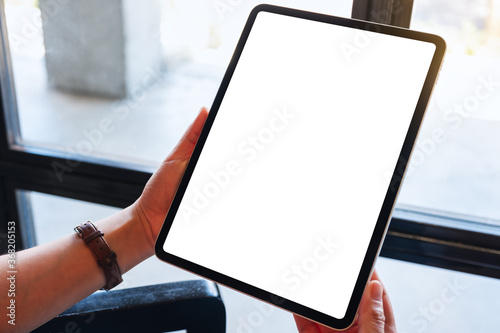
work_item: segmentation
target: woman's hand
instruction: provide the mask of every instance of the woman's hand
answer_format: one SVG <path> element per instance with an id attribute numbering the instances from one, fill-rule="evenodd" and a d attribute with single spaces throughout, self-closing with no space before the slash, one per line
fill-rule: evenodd
<path id="1" fill-rule="evenodd" d="M 155 242 L 171 204 L 194 148 L 208 115 L 208 110 L 203 107 L 197 117 L 185 133 L 175 148 L 149 180 L 145 187 L 141 196 L 133 205 L 133 210 L 137 215 L 142 224 L 146 235 L 150 243 L 151 251 L 151 256 L 154 252 L 154 246 Z"/>
<path id="2" fill-rule="evenodd" d="M 362 298 L 357 318 L 353 325 L 347 330 L 342 332 L 347 333 L 397 333 L 394 316 L 388 293 L 383 286 L 375 270 L 372 275 L 372 278 L 367 287 Z M 323 326 L 298 316 L 293 315 L 300 333 L 331 333 L 340 332 Z"/>

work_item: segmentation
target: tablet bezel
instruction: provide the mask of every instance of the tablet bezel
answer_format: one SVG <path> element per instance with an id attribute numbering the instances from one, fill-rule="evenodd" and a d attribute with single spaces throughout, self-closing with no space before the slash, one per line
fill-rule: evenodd
<path id="1" fill-rule="evenodd" d="M 253 9 L 250 14 L 234 53 L 216 96 L 207 120 L 180 184 L 155 245 L 155 251 L 158 258 L 186 270 L 279 307 L 320 323 L 336 329 L 344 329 L 350 326 L 355 319 L 358 306 L 365 287 L 370 277 L 388 227 L 393 208 L 426 108 L 441 67 L 446 47 L 444 40 L 439 36 L 381 24 L 320 14 L 270 5 L 259 5 Z M 432 43 L 437 46 L 419 98 L 382 206 L 366 253 L 344 318 L 335 318 L 297 303 L 233 278 L 171 254 L 164 251 L 163 246 L 197 162 L 230 82 L 237 64 L 256 18 L 260 12 L 267 12 L 363 30 L 375 32 Z"/>

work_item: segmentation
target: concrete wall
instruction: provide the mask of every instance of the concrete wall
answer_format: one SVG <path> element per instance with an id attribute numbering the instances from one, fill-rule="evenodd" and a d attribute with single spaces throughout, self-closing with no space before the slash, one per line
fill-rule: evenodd
<path id="1" fill-rule="evenodd" d="M 50 84 L 58 89 L 92 95 L 119 98 L 127 97 L 152 68 L 157 68 L 161 62 L 160 22 L 160 6 L 157 0 L 140 1 L 128 0 L 87 0 L 83 1 L 71 0 L 40 0 L 43 24 L 47 71 Z"/>

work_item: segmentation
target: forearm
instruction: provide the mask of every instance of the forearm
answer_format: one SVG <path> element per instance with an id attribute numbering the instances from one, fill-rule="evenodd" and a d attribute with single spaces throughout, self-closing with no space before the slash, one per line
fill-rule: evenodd
<path id="1" fill-rule="evenodd" d="M 16 264 L 16 290 L 15 294 L 16 316 L 15 326 L 8 324 L 8 317 L 4 317 L 0 324 L 0 331 L 29 331 L 49 320 L 105 285 L 105 278 L 102 269 L 98 266 L 94 255 L 85 243 L 74 233 L 50 243 L 17 253 Z M 98 228 L 103 231 L 104 237 L 112 250 L 117 254 L 117 260 L 123 274 L 148 257 L 152 255 L 153 250 L 146 237 L 144 230 L 133 209 L 129 207 L 110 217 L 95 223 Z M 7 274 L 7 258 L 2 256 L 0 266 L 3 272 Z M 0 297 L 1 308 L 6 309 L 11 299 Z M 8 290 L 8 281 L 5 277 L 0 283 L 4 292 Z"/>

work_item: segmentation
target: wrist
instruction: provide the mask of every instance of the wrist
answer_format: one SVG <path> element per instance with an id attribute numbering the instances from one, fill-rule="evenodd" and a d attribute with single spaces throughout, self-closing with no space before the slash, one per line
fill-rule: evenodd
<path id="1" fill-rule="evenodd" d="M 124 273 L 152 255 L 154 252 L 154 248 L 150 242 L 140 219 L 137 215 L 135 209 L 131 206 L 107 218 L 96 223 L 103 232 L 104 236 L 112 251 L 116 253 L 117 257 L 117 261 L 122 273 Z"/>
<path id="2" fill-rule="evenodd" d="M 143 241 L 143 250 L 147 257 L 154 255 L 154 250 L 156 238 L 153 231 L 148 219 L 147 215 L 142 206 L 139 199 L 135 202 L 129 207 L 126 209 L 130 209 L 130 214 L 133 214 L 133 219 L 137 225 L 140 229 Z"/>

